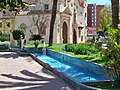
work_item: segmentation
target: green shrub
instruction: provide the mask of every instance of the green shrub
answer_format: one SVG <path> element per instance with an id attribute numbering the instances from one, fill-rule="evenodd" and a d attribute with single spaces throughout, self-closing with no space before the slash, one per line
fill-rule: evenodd
<path id="1" fill-rule="evenodd" d="M 19 40 L 21 37 L 22 34 L 22 39 L 26 38 L 25 37 L 25 34 L 23 29 L 17 29 L 15 30 L 14 30 L 12 34 L 13 34 L 14 41 L 15 40 Z"/>
<path id="2" fill-rule="evenodd" d="M 10 42 L 0 42 L 0 50 L 9 49 L 10 44 L 8 43 Z"/>
<path id="3" fill-rule="evenodd" d="M 74 54 L 82 54 L 82 51 L 80 45 L 76 45 L 74 48 L 74 52 L 73 50 Z"/>
<path id="4" fill-rule="evenodd" d="M 30 39 L 31 40 L 38 40 L 42 39 L 41 35 L 37 34 L 33 34 Z"/>
<path id="5" fill-rule="evenodd" d="M 87 54 L 87 49 L 88 51 L 87 47 L 88 48 L 86 44 L 79 44 L 75 47 L 74 54 Z"/>
<path id="6" fill-rule="evenodd" d="M 9 48 L 5 45 L 0 45 L 0 50 L 8 49 Z"/>
<path id="7" fill-rule="evenodd" d="M 65 46 L 65 50 L 69 52 L 73 52 L 74 50 L 74 44 L 66 44 Z"/>
<path id="8" fill-rule="evenodd" d="M 71 52 L 73 52 L 75 54 L 88 54 L 95 53 L 97 48 L 96 48 L 94 44 L 82 43 L 78 44 L 67 44 L 65 47 L 66 51 Z"/>
<path id="9" fill-rule="evenodd" d="M 4 42 L 2 41 L 8 41 L 9 40 L 8 35 L 1 34 L 0 37 L 0 41 Z"/>

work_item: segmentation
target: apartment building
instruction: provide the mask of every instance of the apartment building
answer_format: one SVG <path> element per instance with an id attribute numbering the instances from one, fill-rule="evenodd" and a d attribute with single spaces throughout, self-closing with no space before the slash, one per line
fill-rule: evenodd
<path id="1" fill-rule="evenodd" d="M 88 38 L 91 37 L 95 36 L 97 35 L 96 31 L 98 27 L 99 29 L 100 23 L 100 12 L 104 7 L 104 5 L 88 4 L 87 9 L 87 19 L 88 33 Z"/>

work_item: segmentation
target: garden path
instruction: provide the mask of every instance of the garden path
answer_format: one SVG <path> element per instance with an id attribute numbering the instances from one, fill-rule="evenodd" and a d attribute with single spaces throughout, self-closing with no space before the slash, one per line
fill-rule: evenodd
<path id="1" fill-rule="evenodd" d="M 66 83 L 61 79 L 48 70 L 43 67 L 36 62 L 30 57 L 29 56 L 25 57 L 22 57 L 17 54 L 14 52 L 0 52 L 0 90 L 73 90 L 73 88 L 72 88 Z"/>

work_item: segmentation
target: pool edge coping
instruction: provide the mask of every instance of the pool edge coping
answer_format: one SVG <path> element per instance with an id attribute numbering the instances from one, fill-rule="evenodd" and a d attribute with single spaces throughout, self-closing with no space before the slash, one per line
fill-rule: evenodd
<path id="1" fill-rule="evenodd" d="M 52 67 L 48 64 L 44 62 L 35 56 L 34 54 L 30 53 L 30 56 L 37 62 L 41 65 L 46 68 L 52 72 L 56 75 L 58 76 L 70 85 L 77 90 L 81 90 L 81 88 L 84 88 L 82 90 L 102 90 L 100 88 L 96 88 L 91 86 L 89 86 L 83 83 L 79 83 L 74 80 L 71 78 L 69 78 L 69 77 L 58 70 L 56 70 L 56 69 Z M 69 82 L 70 81 L 72 81 L 72 85 L 73 84 L 74 82 L 75 86 L 71 85 Z M 68 81 L 67 82 L 67 80 L 68 80 Z"/>

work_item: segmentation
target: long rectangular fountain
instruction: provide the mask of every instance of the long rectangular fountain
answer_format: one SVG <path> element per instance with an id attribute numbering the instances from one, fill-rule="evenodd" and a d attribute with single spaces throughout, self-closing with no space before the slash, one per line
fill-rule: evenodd
<path id="1" fill-rule="evenodd" d="M 88 90 L 86 89 L 91 90 L 89 89 L 94 90 L 96 90 L 96 88 L 90 87 L 86 85 L 82 84 L 85 83 L 94 83 L 105 82 L 109 81 L 109 79 L 104 77 L 101 77 L 97 75 L 87 71 L 74 65 L 63 60 L 57 59 L 59 58 L 54 58 L 47 55 L 34 53 L 35 54 L 31 54 L 32 57 L 38 62 L 42 65 L 50 70 L 54 73 L 61 77 L 67 82 L 71 85 L 77 90 Z"/>

